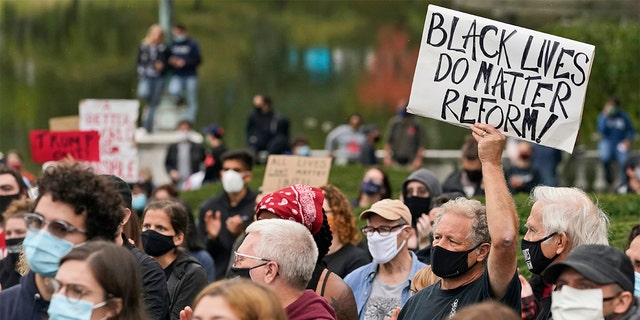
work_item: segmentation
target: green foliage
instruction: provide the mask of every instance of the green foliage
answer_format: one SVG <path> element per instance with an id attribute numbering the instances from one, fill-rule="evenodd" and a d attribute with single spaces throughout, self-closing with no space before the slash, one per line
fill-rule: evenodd
<path id="1" fill-rule="evenodd" d="M 214 122 L 225 126 L 227 144 L 234 148 L 244 146 L 244 123 L 250 111 L 250 98 L 257 92 L 266 92 L 274 96 L 275 108 L 292 118 L 292 136 L 305 135 L 313 148 L 322 148 L 326 132 L 318 126 L 323 123 L 342 123 L 350 112 L 360 112 L 366 121 L 384 128 L 394 106 L 365 106 L 357 97 L 357 87 L 368 77 L 364 61 L 379 45 L 378 30 L 392 26 L 404 30 L 409 35 L 408 46 L 415 49 L 419 46 L 427 7 L 427 2 L 402 0 L 366 1 L 208 1 L 189 1 L 174 1 L 174 21 L 186 24 L 190 32 L 200 43 L 204 58 L 200 70 L 200 110 L 196 129 Z M 136 1 L 125 0 L 95 1 L 62 0 L 44 1 L 0 0 L 0 150 L 17 148 L 28 157 L 28 130 L 47 128 L 49 118 L 76 114 L 79 100 L 87 98 L 133 99 L 136 87 L 135 58 L 137 46 L 149 26 L 158 20 L 158 0 Z M 579 142 L 594 147 L 595 120 L 608 94 L 617 93 L 638 128 L 640 124 L 640 23 L 638 19 L 630 19 L 623 23 L 599 16 L 604 10 L 581 8 L 589 19 L 565 18 L 561 21 L 553 17 L 522 13 L 511 21 L 522 26 L 595 45 L 596 52 L 587 94 Z M 299 55 L 311 45 L 345 49 L 356 62 L 344 71 L 318 81 L 299 65 L 293 67 L 288 59 L 293 48 Z M 428 148 L 457 148 L 468 131 L 426 118 Z M 500 20 L 491 8 L 481 11 L 482 5 L 467 7 L 455 5 L 449 0 L 429 2 Z M 317 119 L 318 127 L 305 126 L 306 119 Z M 27 168 L 35 170 L 35 166 L 27 161 Z M 620 1 L 611 1 L 610 6 L 616 6 Z"/>

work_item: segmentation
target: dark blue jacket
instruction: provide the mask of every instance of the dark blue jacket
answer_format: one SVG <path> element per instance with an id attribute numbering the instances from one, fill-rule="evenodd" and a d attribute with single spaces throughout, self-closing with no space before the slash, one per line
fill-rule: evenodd
<path id="1" fill-rule="evenodd" d="M 171 43 L 170 48 L 170 56 L 174 56 L 185 60 L 185 64 L 183 67 L 179 68 L 172 67 L 173 74 L 179 76 L 196 76 L 197 74 L 196 68 L 201 62 L 201 58 L 199 46 L 196 41 L 189 37 L 185 40 L 180 42 L 175 41 Z"/>
<path id="2" fill-rule="evenodd" d="M 35 281 L 35 275 L 32 271 L 21 277 L 20 284 L 0 292 L 0 319 L 41 320 L 46 318 L 49 305 L 49 301 L 45 301 L 41 296 L 37 288 Z"/>

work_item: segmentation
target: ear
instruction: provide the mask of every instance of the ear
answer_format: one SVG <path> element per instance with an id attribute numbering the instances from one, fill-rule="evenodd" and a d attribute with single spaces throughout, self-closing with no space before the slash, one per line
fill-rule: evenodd
<path id="1" fill-rule="evenodd" d="M 122 310 L 122 299 L 120 298 L 113 298 L 107 305 L 107 311 L 105 314 L 106 319 L 116 318 L 116 317 Z"/>
<path id="2" fill-rule="evenodd" d="M 173 238 L 174 243 L 176 246 L 180 246 L 184 241 L 184 233 L 178 233 L 180 234 L 176 234 Z"/>
<path id="3" fill-rule="evenodd" d="M 632 293 L 627 291 L 623 291 L 618 298 L 613 301 L 614 305 L 613 310 L 614 313 L 619 314 L 624 314 L 629 308 L 633 302 L 634 301 L 634 297 Z"/>
<path id="4" fill-rule="evenodd" d="M 121 223 L 121 225 L 125 225 L 128 221 L 131 215 L 131 209 L 124 207 L 124 217 Z"/>
<path id="5" fill-rule="evenodd" d="M 474 251 L 476 251 L 478 255 L 476 259 L 476 261 L 481 262 L 487 259 L 487 258 L 489 254 L 491 245 L 488 243 L 483 243 Z"/>
<path id="6" fill-rule="evenodd" d="M 272 284 L 275 280 L 278 275 L 279 267 L 277 263 L 273 261 L 269 261 L 265 266 L 265 270 L 266 270 L 264 278 L 266 284 Z"/>
<path id="7" fill-rule="evenodd" d="M 561 254 L 570 247 L 568 242 L 569 240 L 567 235 L 566 232 L 561 232 L 552 238 L 556 247 L 556 254 Z"/>
<path id="8" fill-rule="evenodd" d="M 407 233 L 407 239 L 413 236 L 415 236 L 417 237 L 416 231 L 413 227 L 410 226 L 404 230 L 407 230 L 406 235 Z"/>
<path id="9" fill-rule="evenodd" d="M 247 183 L 251 181 L 252 179 L 252 172 L 250 171 L 246 171 L 246 173 L 244 177 L 243 178 L 243 182 L 244 180 L 246 184 Z"/>

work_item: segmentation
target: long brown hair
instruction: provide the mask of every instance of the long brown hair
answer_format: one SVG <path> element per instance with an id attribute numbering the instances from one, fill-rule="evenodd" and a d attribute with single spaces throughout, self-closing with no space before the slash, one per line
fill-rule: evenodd
<path id="1" fill-rule="evenodd" d="M 360 233 L 357 228 L 355 219 L 349 201 L 339 188 L 329 184 L 321 187 L 324 193 L 325 199 L 328 203 L 332 211 L 333 219 L 333 227 L 337 230 L 331 230 L 337 233 L 339 241 L 344 244 L 350 243 L 356 245 L 360 242 Z"/>

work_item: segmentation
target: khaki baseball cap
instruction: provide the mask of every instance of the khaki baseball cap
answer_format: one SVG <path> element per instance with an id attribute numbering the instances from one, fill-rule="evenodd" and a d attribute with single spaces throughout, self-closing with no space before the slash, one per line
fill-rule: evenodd
<path id="1" fill-rule="evenodd" d="M 367 210 L 361 213 L 359 217 L 362 220 L 367 220 L 371 214 L 376 214 L 385 219 L 390 220 L 395 220 L 402 219 L 408 224 L 412 222 L 411 214 L 409 209 L 402 201 L 394 199 L 384 199 L 375 203 Z"/>

